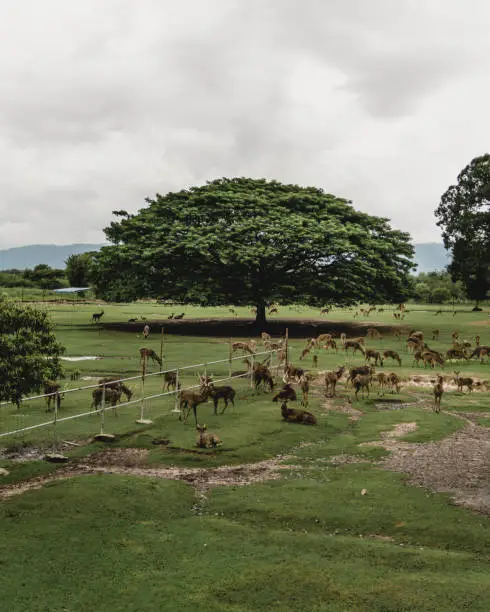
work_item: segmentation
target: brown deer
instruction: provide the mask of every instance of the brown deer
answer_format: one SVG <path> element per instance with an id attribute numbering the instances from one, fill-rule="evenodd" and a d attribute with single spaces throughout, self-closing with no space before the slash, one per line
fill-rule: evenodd
<path id="1" fill-rule="evenodd" d="M 327 307 L 325 308 L 323 308 L 320 312 L 321 315 L 325 314 L 329 314 L 329 313 L 331 309 Z"/>
<path id="2" fill-rule="evenodd" d="M 143 329 L 143 335 L 146 340 L 149 337 L 150 333 L 150 326 L 147 324 L 146 324 Z"/>
<path id="3" fill-rule="evenodd" d="M 302 360 L 310 354 L 310 348 L 306 347 L 301 353 L 299 360 Z"/>
<path id="4" fill-rule="evenodd" d="M 164 375 L 164 384 L 161 388 L 165 391 L 169 391 L 172 387 L 172 390 L 176 390 L 177 382 L 177 373 L 176 371 L 172 371 L 170 372 L 165 372 Z"/>
<path id="5" fill-rule="evenodd" d="M 436 328 L 432 330 L 432 340 L 438 340 L 440 335 L 440 330 Z"/>
<path id="6" fill-rule="evenodd" d="M 327 349 L 331 348 L 337 352 L 338 352 L 337 344 L 335 340 L 333 339 L 331 339 L 324 344 L 323 347 L 324 350 L 329 350 Z"/>
<path id="7" fill-rule="evenodd" d="M 363 398 L 365 389 L 369 398 L 369 391 L 370 391 L 369 387 L 372 379 L 372 375 L 368 374 L 357 374 L 352 381 L 352 383 L 355 389 L 355 397 L 358 402 L 358 394 L 360 390 Z"/>
<path id="8" fill-rule="evenodd" d="M 120 389 L 110 388 L 102 388 L 98 387 L 92 391 L 92 397 L 93 399 L 91 407 L 97 410 L 102 407 L 103 399 L 105 404 L 109 405 L 113 408 L 113 412 L 117 417 L 117 412 L 116 408 L 117 404 L 120 400 L 122 392 Z"/>
<path id="9" fill-rule="evenodd" d="M 104 314 L 104 310 L 102 309 L 100 313 L 94 313 L 92 316 L 91 322 L 94 323 L 99 322 L 102 317 Z"/>
<path id="10" fill-rule="evenodd" d="M 329 394 L 329 390 L 331 390 L 331 394 L 330 397 L 335 397 L 336 384 L 340 379 L 345 371 L 345 367 L 343 366 L 334 371 L 326 372 L 324 380 L 325 382 L 325 394 L 328 398 Z"/>
<path id="11" fill-rule="evenodd" d="M 347 340 L 344 344 L 344 349 L 347 353 L 349 349 L 353 349 L 353 355 L 358 351 L 360 351 L 364 356 L 365 352 L 363 345 L 357 341 Z"/>
<path id="12" fill-rule="evenodd" d="M 475 343 L 476 347 L 479 347 L 480 345 L 480 337 L 481 336 L 477 335 L 475 337 Z"/>
<path id="13" fill-rule="evenodd" d="M 271 335 L 266 332 L 262 332 L 261 334 L 261 338 L 263 343 L 267 342 L 271 342 Z"/>
<path id="14" fill-rule="evenodd" d="M 401 359 L 398 352 L 397 351 L 389 350 L 385 350 L 383 353 L 383 359 L 387 359 L 390 358 L 394 361 L 397 361 L 400 367 L 402 364 Z"/>
<path id="15" fill-rule="evenodd" d="M 284 371 L 283 382 L 288 384 L 291 380 L 299 382 L 302 376 L 304 376 L 304 369 L 296 367 L 290 364 L 284 367 Z"/>
<path id="16" fill-rule="evenodd" d="M 200 448 L 210 448 L 222 445 L 222 441 L 216 434 L 208 432 L 209 433 L 204 433 L 208 426 L 205 424 L 201 426 L 196 425 L 196 429 L 199 433 L 196 439 L 196 446 Z"/>
<path id="17" fill-rule="evenodd" d="M 216 416 L 217 412 L 218 404 L 220 399 L 224 399 L 224 406 L 221 412 L 222 415 L 228 406 L 229 401 L 235 407 L 234 400 L 236 393 L 234 389 L 230 386 L 220 386 L 216 387 L 213 383 L 207 380 L 202 379 L 201 386 L 201 391 L 207 391 L 209 396 L 213 401 L 214 407 L 214 413 Z"/>
<path id="18" fill-rule="evenodd" d="M 47 412 L 51 411 L 51 401 L 58 411 L 60 408 L 61 400 L 64 399 L 64 394 L 60 393 L 61 386 L 55 381 L 51 380 L 48 380 L 43 383 L 43 392 L 46 396 L 45 398 L 47 406 L 46 411 Z"/>
<path id="19" fill-rule="evenodd" d="M 467 388 L 468 392 L 472 392 L 474 382 L 473 378 L 467 377 L 463 378 L 459 376 L 460 372 L 458 371 L 454 371 L 454 376 L 455 374 L 454 381 L 457 386 L 457 391 L 463 393 L 463 387 Z"/>
<path id="20" fill-rule="evenodd" d="M 133 391 L 128 387 L 120 380 L 116 378 L 106 377 L 98 380 L 99 387 L 104 387 L 114 389 L 121 391 L 121 394 L 125 395 L 128 402 L 130 401 L 133 395 Z"/>
<path id="21" fill-rule="evenodd" d="M 235 351 L 241 350 L 250 354 L 255 354 L 256 352 L 256 343 L 254 340 L 250 340 L 248 343 L 244 342 L 236 342 L 232 343 L 232 352 L 237 352 Z"/>
<path id="22" fill-rule="evenodd" d="M 451 348 L 447 350 L 446 354 L 446 358 L 449 359 L 463 359 L 467 360 L 468 358 L 466 351 L 462 348 Z"/>
<path id="23" fill-rule="evenodd" d="M 488 357 L 490 354 L 490 347 L 488 346 L 480 345 L 475 348 L 469 357 L 470 360 L 474 357 L 478 357 L 480 359 L 480 363 L 483 364 L 484 362 L 482 358 L 486 356 L 488 361 Z"/>
<path id="24" fill-rule="evenodd" d="M 301 404 L 302 406 L 307 407 L 308 406 L 309 384 L 308 378 L 306 376 L 302 376 L 299 381 L 299 385 L 301 389 L 302 393 L 302 397 Z"/>
<path id="25" fill-rule="evenodd" d="M 375 361 L 375 366 L 379 366 L 377 365 L 383 366 L 383 360 L 381 356 L 380 352 L 373 349 L 366 349 L 364 353 L 364 355 L 365 361 L 369 361 L 372 359 L 376 360 Z"/>
<path id="26" fill-rule="evenodd" d="M 288 408 L 287 401 L 283 401 L 281 405 L 281 414 L 283 419 L 288 422 L 315 425 L 317 421 L 316 417 L 311 413 L 304 410 Z"/>
<path id="27" fill-rule="evenodd" d="M 162 361 L 158 355 L 157 355 L 153 349 L 143 347 L 139 349 L 140 355 L 140 362 L 141 364 L 148 361 L 150 359 L 154 362 L 156 361 L 159 365 L 160 366 L 162 365 Z"/>
<path id="28" fill-rule="evenodd" d="M 395 373 L 389 373 L 387 377 L 387 382 L 389 386 L 390 386 L 392 390 L 392 395 L 395 391 L 399 394 L 401 385 L 401 381 L 400 377 Z"/>
<path id="29" fill-rule="evenodd" d="M 347 375 L 346 386 L 347 386 L 349 382 L 352 382 L 354 378 L 358 375 L 368 375 L 373 376 L 375 371 L 374 367 L 369 365 L 362 366 L 358 366 L 350 368 L 348 376 Z"/>
<path id="30" fill-rule="evenodd" d="M 378 383 L 378 394 L 381 393 L 384 395 L 383 391 L 388 382 L 388 378 L 386 374 L 382 372 L 381 372 L 375 375 L 376 382 Z"/>
<path id="31" fill-rule="evenodd" d="M 184 424 L 187 424 L 187 419 L 191 409 L 194 413 L 196 426 L 197 426 L 197 408 L 200 404 L 208 402 L 209 396 L 209 389 L 205 388 L 198 393 L 190 390 L 180 391 L 180 409 L 184 416 Z M 182 413 L 178 418 L 182 420 Z"/>
<path id="32" fill-rule="evenodd" d="M 437 383 L 433 386 L 434 401 L 434 405 L 433 409 L 436 413 L 440 412 L 441 401 L 444 390 L 443 385 L 444 380 L 442 376 L 439 375 L 437 378 Z"/>
<path id="33" fill-rule="evenodd" d="M 178 315 L 174 315 L 174 320 L 182 320 L 184 318 L 185 314 L 186 313 L 182 313 Z"/>
<path id="34" fill-rule="evenodd" d="M 382 337 L 381 333 L 375 328 L 368 328 L 366 331 L 366 336 L 367 338 L 376 339 L 381 339 Z"/>
<path id="35" fill-rule="evenodd" d="M 285 401 L 297 401 L 297 396 L 295 391 L 290 384 L 284 384 L 283 387 L 272 399 L 273 402 L 277 402 L 278 400 Z"/>

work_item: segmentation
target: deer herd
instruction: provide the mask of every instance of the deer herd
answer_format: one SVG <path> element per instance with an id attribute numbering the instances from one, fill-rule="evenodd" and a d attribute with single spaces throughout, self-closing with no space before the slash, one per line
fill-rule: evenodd
<path id="1" fill-rule="evenodd" d="M 286 339 L 273 340 L 268 332 L 262 332 L 260 340 L 265 351 L 275 351 L 277 365 L 271 366 L 272 352 L 263 360 L 258 359 L 258 341 L 253 339 L 230 343 L 230 355 L 241 354 L 255 392 L 274 393 L 271 401 L 280 403 L 282 419 L 286 422 L 315 425 L 318 419 L 307 409 L 311 383 L 320 384 L 324 397 L 336 398 L 337 385 L 343 380 L 345 389 L 352 388 L 356 401 L 369 395 L 374 384 L 379 396 L 388 391 L 399 393 L 403 379 L 395 372 L 376 371 L 389 361 L 392 366 L 402 367 L 400 352 L 392 349 L 381 350 L 373 346 L 368 347 L 367 342 L 382 342 L 382 335 L 376 327 L 368 327 L 364 336 L 350 337 L 345 334 L 323 333 L 306 341 L 298 356 L 300 363 L 312 358 L 313 369 L 296 366 L 288 361 L 288 349 Z M 177 371 L 163 372 L 163 392 L 177 392 L 180 419 L 186 424 L 192 411 L 198 435 L 196 441 L 197 447 L 210 448 L 223 444 L 218 436 L 207 431 L 207 425 L 199 425 L 197 413 L 198 407 L 212 401 L 214 415 L 224 414 L 229 405 L 235 406 L 236 391 L 230 385 L 215 385 L 212 374 L 199 374 L 199 386 L 194 389 L 181 389 Z M 479 336 L 475 336 L 475 346 L 460 337 L 456 330 L 451 334 L 452 346 L 444 352 L 430 347 L 424 332 L 412 329 L 404 339 L 400 328 L 392 332 L 412 361 L 412 366 L 443 369 L 448 362 L 468 361 L 475 358 L 484 363 L 490 357 L 490 346 L 482 345 Z M 129 402 L 134 392 L 117 378 L 101 378 L 92 392 L 92 408 L 98 410 L 104 405 L 112 407 L 114 412 L 123 394 Z M 478 383 L 472 377 L 460 377 L 460 371 L 454 371 L 454 375 L 448 378 L 439 373 L 433 383 L 433 410 L 439 414 L 445 385 L 452 378 L 458 392 L 471 392 Z M 64 395 L 60 385 L 54 381 L 45 381 L 43 390 L 46 397 L 47 411 L 60 408 Z M 322 352 L 343 353 L 344 363 L 333 370 L 318 371 L 318 354 Z M 143 347 L 138 350 L 144 373 L 150 360 L 162 367 L 162 360 L 153 349 Z M 346 360 L 359 355 L 365 364 L 347 367 Z M 401 304 L 395 313 L 396 317 L 402 319 L 408 311 Z M 440 329 L 433 329 L 430 335 L 431 341 L 439 341 Z M 355 313 L 355 317 L 361 314 L 367 317 L 375 309 L 371 307 Z M 103 310 L 92 315 L 92 322 L 97 323 L 104 314 Z M 301 408 L 291 408 L 288 403 L 297 401 L 299 392 Z M 282 375 L 280 388 L 275 387 L 280 370 Z M 146 324 L 143 334 L 146 339 L 149 335 L 150 329 Z M 325 308 L 321 314 L 328 314 L 330 308 Z M 183 313 L 172 318 L 183 318 Z M 221 401 L 223 409 L 218 410 Z"/>

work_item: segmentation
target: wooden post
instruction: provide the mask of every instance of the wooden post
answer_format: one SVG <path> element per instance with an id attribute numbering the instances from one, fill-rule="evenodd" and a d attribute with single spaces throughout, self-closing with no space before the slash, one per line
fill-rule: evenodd
<path id="1" fill-rule="evenodd" d="M 164 336 L 164 328 L 162 325 L 161 332 L 160 350 L 161 370 L 163 370 L 164 369 L 163 364 L 163 356 Z M 163 377 L 163 372 L 162 375 Z"/>
<path id="2" fill-rule="evenodd" d="M 285 366 L 287 367 L 289 363 L 289 358 L 288 351 L 289 353 L 288 336 L 288 328 L 286 328 L 285 339 Z"/>
<path id="3" fill-rule="evenodd" d="M 179 391 L 180 387 L 179 373 L 179 369 L 177 367 L 176 372 L 176 390 L 174 398 L 175 400 L 173 412 L 181 412 L 180 407 L 180 395 Z"/>
<path id="4" fill-rule="evenodd" d="M 229 341 L 229 357 L 228 355 L 229 363 L 229 376 L 231 379 L 232 373 L 232 338 L 230 338 Z"/>
<path id="5" fill-rule="evenodd" d="M 140 407 L 140 418 L 135 423 L 142 424 L 150 424 L 153 422 L 149 419 L 145 419 L 144 416 L 145 392 L 145 386 L 144 388 L 145 381 L 145 377 L 147 365 L 147 356 L 143 360 L 142 368 L 141 385 L 141 393 L 142 395 Z"/>

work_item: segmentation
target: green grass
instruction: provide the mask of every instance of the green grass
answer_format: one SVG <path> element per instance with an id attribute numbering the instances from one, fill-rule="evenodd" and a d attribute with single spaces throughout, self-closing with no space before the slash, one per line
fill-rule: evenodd
<path id="1" fill-rule="evenodd" d="M 490 393 L 459 394 L 447 391 L 442 398 L 443 414 L 433 414 L 431 389 L 404 384 L 400 400 L 414 405 L 383 411 L 378 404 L 395 399 L 389 394 L 356 402 L 351 389 L 338 388 L 337 405 L 349 400 L 363 413 L 358 421 L 324 407 L 322 398 L 311 393 L 309 409 L 319 417 L 317 427 L 288 424 L 280 419 L 280 408 L 268 395 L 252 393 L 247 380 L 236 380 L 236 408 L 214 417 L 211 404 L 199 407 L 197 417 L 224 440 L 219 449 L 196 449 L 192 418 L 186 427 L 173 412 L 173 398 L 159 398 L 145 403 L 145 415 L 153 419 L 152 425 L 136 425 L 140 404 L 105 414 L 105 429 L 118 435 L 113 447 L 149 449 L 145 466 L 211 467 L 249 463 L 281 455 L 293 455 L 284 462 L 296 465 L 278 480 L 246 486 L 214 488 L 201 498 L 185 483 L 117 475 L 82 476 L 52 483 L 0 503 L 0 585 L 3 607 L 9 611 L 160 610 L 306 610 L 489 610 L 490 598 L 488 518 L 450 504 L 448 496 L 408 485 L 405 478 L 369 463 L 388 453 L 381 447 L 361 446 L 403 422 L 417 422 L 417 430 L 403 437 L 406 442 L 441 441 L 466 424 L 455 416 L 461 411 L 488 413 Z M 97 305 L 46 304 L 56 323 L 57 336 L 67 347 L 67 355 L 101 355 L 104 359 L 66 364 L 67 375 L 79 368 L 83 376 L 134 375 L 139 372 L 139 347 L 146 345 L 159 352 L 161 332 L 155 328 L 147 342 L 137 333 L 109 331 L 90 324 L 91 313 L 100 310 Z M 449 349 L 453 329 L 470 341 L 479 332 L 482 344 L 490 344 L 488 312 L 433 315 L 437 308 L 415 306 L 402 323 L 403 328 L 424 330 L 434 348 Z M 167 368 L 228 358 L 228 344 L 224 339 L 165 336 L 164 355 Z M 143 315 L 149 320 L 185 310 L 187 317 L 232 316 L 227 308 L 171 307 L 144 302 L 133 304 L 103 306 L 108 323 Z M 0 428 L 38 423 L 46 418 L 43 401 L 35 401 L 19 410 L 0 407 Z M 0 464 L 11 472 L 1 484 L 15 483 L 54 472 L 59 467 L 39 460 L 20 463 L 3 460 Z M 86 440 L 101 428 L 98 415 L 57 424 L 56 440 Z M 369 347 L 400 350 L 404 366 L 386 365 L 383 372 L 395 371 L 403 377 L 435 374 L 431 371 L 413 367 L 402 343 L 389 334 L 382 339 L 368 342 Z M 0 446 L 52 446 L 55 431 L 50 427 L 0 439 Z M 73 415 L 90 407 L 90 390 L 65 395 L 60 416 Z M 319 369 L 362 363 L 362 358 L 339 354 L 319 352 Z M 91 443 L 66 451 L 73 462 L 108 447 L 101 443 Z M 453 367 L 465 374 L 490 379 L 489 366 L 473 362 Z M 283 307 L 279 317 L 318 317 L 318 311 L 300 307 Z M 331 456 L 355 455 L 366 462 L 341 466 L 330 463 Z M 336 311 L 323 318 L 326 331 L 330 320 L 353 320 L 354 311 Z M 395 324 L 390 310 L 359 321 Z M 145 393 L 159 393 L 162 377 L 146 377 Z M 304 340 L 291 340 L 293 363 L 297 364 Z M 227 363 L 209 368 L 217 376 L 226 375 Z M 429 331 L 438 326 L 441 340 L 432 343 Z M 153 439 L 169 438 L 169 446 L 154 446 Z M 97 381 L 65 381 L 72 388 Z M 184 383 L 196 382 L 195 371 L 185 376 Z M 131 383 L 138 399 L 142 390 L 139 383 Z M 478 422 L 487 427 L 490 420 L 483 415 Z M 236 309 L 241 316 L 250 316 L 248 309 Z M 244 367 L 238 360 L 232 369 Z"/>

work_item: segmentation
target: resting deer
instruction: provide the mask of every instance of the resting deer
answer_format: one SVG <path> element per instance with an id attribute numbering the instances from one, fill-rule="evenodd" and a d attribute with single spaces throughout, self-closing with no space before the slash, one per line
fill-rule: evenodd
<path id="1" fill-rule="evenodd" d="M 442 376 L 439 375 L 437 378 L 437 383 L 433 386 L 434 402 L 434 406 L 433 410 L 437 413 L 441 412 L 440 411 L 441 401 L 444 390 L 443 385 L 444 380 Z"/>
<path id="2" fill-rule="evenodd" d="M 281 405 L 281 411 L 282 417 L 285 421 L 289 422 L 314 425 L 318 422 L 317 421 L 316 417 L 311 413 L 304 410 L 288 408 L 286 400 Z"/>
<path id="3" fill-rule="evenodd" d="M 156 361 L 159 365 L 160 366 L 162 365 L 162 361 L 158 355 L 156 354 L 154 350 L 147 348 L 143 347 L 139 349 L 140 355 L 140 363 L 146 362 L 150 359 L 154 362 Z"/>
<path id="4" fill-rule="evenodd" d="M 297 396 L 295 391 L 290 384 L 284 384 L 283 387 L 272 399 L 273 402 L 277 402 L 278 400 L 285 401 L 297 401 Z"/>
<path id="5" fill-rule="evenodd" d="M 174 315 L 173 319 L 176 320 L 180 320 L 184 318 L 185 314 L 186 313 L 182 313 L 178 315 Z"/>
<path id="6" fill-rule="evenodd" d="M 390 358 L 394 361 L 397 361 L 400 367 L 402 364 L 401 359 L 398 352 L 396 351 L 391 350 L 387 350 L 383 352 L 383 359 L 387 359 Z"/>
<path id="7" fill-rule="evenodd" d="M 336 384 L 340 379 L 345 371 L 345 367 L 343 366 L 334 371 L 330 371 L 325 373 L 325 379 L 324 377 L 325 385 L 325 394 L 328 398 L 329 394 L 329 391 L 331 391 L 330 397 L 335 397 Z"/>
<path id="8" fill-rule="evenodd" d="M 218 446 L 222 445 L 222 441 L 216 434 L 208 432 L 209 433 L 204 433 L 208 426 L 205 424 L 201 426 L 196 425 L 196 429 L 199 433 L 196 439 L 196 446 L 200 448 L 209 448 Z"/>
<path id="9" fill-rule="evenodd" d="M 92 323 L 94 323 L 100 321 L 100 320 L 104 314 L 104 310 L 103 310 L 99 313 L 94 313 L 92 316 Z"/>
<path id="10" fill-rule="evenodd" d="M 464 378 L 460 377 L 460 372 L 458 371 L 454 371 L 454 376 L 455 374 L 454 381 L 457 386 L 457 391 L 459 391 L 463 394 L 463 387 L 467 388 L 468 392 L 472 392 L 473 388 L 474 381 L 472 378 L 468 377 Z"/>

